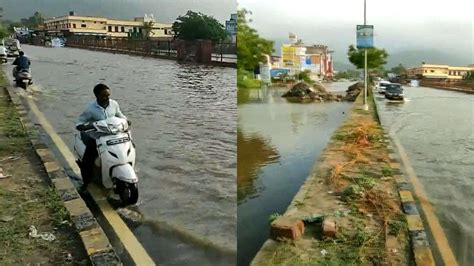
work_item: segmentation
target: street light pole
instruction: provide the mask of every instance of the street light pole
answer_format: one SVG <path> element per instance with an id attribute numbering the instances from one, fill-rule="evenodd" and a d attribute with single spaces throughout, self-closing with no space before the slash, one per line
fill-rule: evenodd
<path id="1" fill-rule="evenodd" d="M 363 100 L 364 105 L 363 107 L 366 112 L 368 110 L 367 97 L 368 86 L 368 82 L 367 59 L 367 48 L 365 48 L 364 51 L 364 102 Z M 364 27 L 366 24 L 366 0 L 364 0 Z"/>

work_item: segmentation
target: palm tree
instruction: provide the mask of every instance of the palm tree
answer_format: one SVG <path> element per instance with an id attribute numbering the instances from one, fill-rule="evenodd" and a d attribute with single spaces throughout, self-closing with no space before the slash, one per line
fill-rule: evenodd
<path id="1" fill-rule="evenodd" d="M 146 39 L 149 39 L 150 35 L 154 35 L 153 29 L 154 23 L 153 21 L 148 21 L 150 22 L 144 22 L 143 28 L 144 32 L 144 35 Z"/>

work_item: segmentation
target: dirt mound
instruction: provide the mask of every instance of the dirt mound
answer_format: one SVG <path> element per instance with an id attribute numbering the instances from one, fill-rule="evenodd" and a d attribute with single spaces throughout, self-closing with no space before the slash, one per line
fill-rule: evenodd
<path id="1" fill-rule="evenodd" d="M 317 83 L 312 86 L 305 82 L 299 82 L 291 87 L 291 89 L 281 96 L 281 97 L 303 100 L 310 100 L 323 102 L 324 101 L 340 101 L 343 96 L 333 94 L 333 93 L 327 91 L 325 87 L 321 84 Z"/>
<path id="2" fill-rule="evenodd" d="M 351 101 L 351 102 L 355 101 L 357 97 L 364 88 L 364 83 L 362 82 L 358 82 L 348 87 L 348 89 L 346 92 L 346 96 L 342 99 L 345 101 Z"/>

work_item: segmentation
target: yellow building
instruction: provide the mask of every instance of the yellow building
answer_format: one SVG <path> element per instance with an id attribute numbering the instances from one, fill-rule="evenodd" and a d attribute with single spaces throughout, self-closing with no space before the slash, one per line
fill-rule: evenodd
<path id="1" fill-rule="evenodd" d="M 408 76 L 412 77 L 416 76 L 426 78 L 444 79 L 448 79 L 457 80 L 462 79 L 470 72 L 474 71 L 474 67 L 458 67 L 446 65 L 422 64 L 421 66 L 413 68 L 407 70 Z"/>
<path id="2" fill-rule="evenodd" d="M 84 16 L 76 16 L 73 11 L 68 14 L 70 15 L 45 20 L 45 29 L 49 31 L 66 32 L 77 35 L 94 35 L 116 37 L 128 37 L 130 33 L 141 34 L 145 34 L 144 30 L 145 23 L 153 22 L 151 31 L 149 36 L 152 38 L 159 38 L 166 37 L 171 38 L 173 35 L 172 28 L 172 24 L 160 23 L 156 22 L 152 16 L 147 16 L 135 18 L 133 21 L 125 20 L 115 20 L 102 17 Z"/>

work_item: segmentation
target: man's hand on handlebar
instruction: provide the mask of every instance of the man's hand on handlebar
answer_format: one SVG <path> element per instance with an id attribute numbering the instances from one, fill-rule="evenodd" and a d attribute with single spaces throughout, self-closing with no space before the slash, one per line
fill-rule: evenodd
<path id="1" fill-rule="evenodd" d="M 89 130 L 94 128 L 94 126 L 90 123 L 84 123 L 86 124 L 81 124 L 77 126 L 76 125 L 76 129 L 80 131 L 84 131 Z"/>

